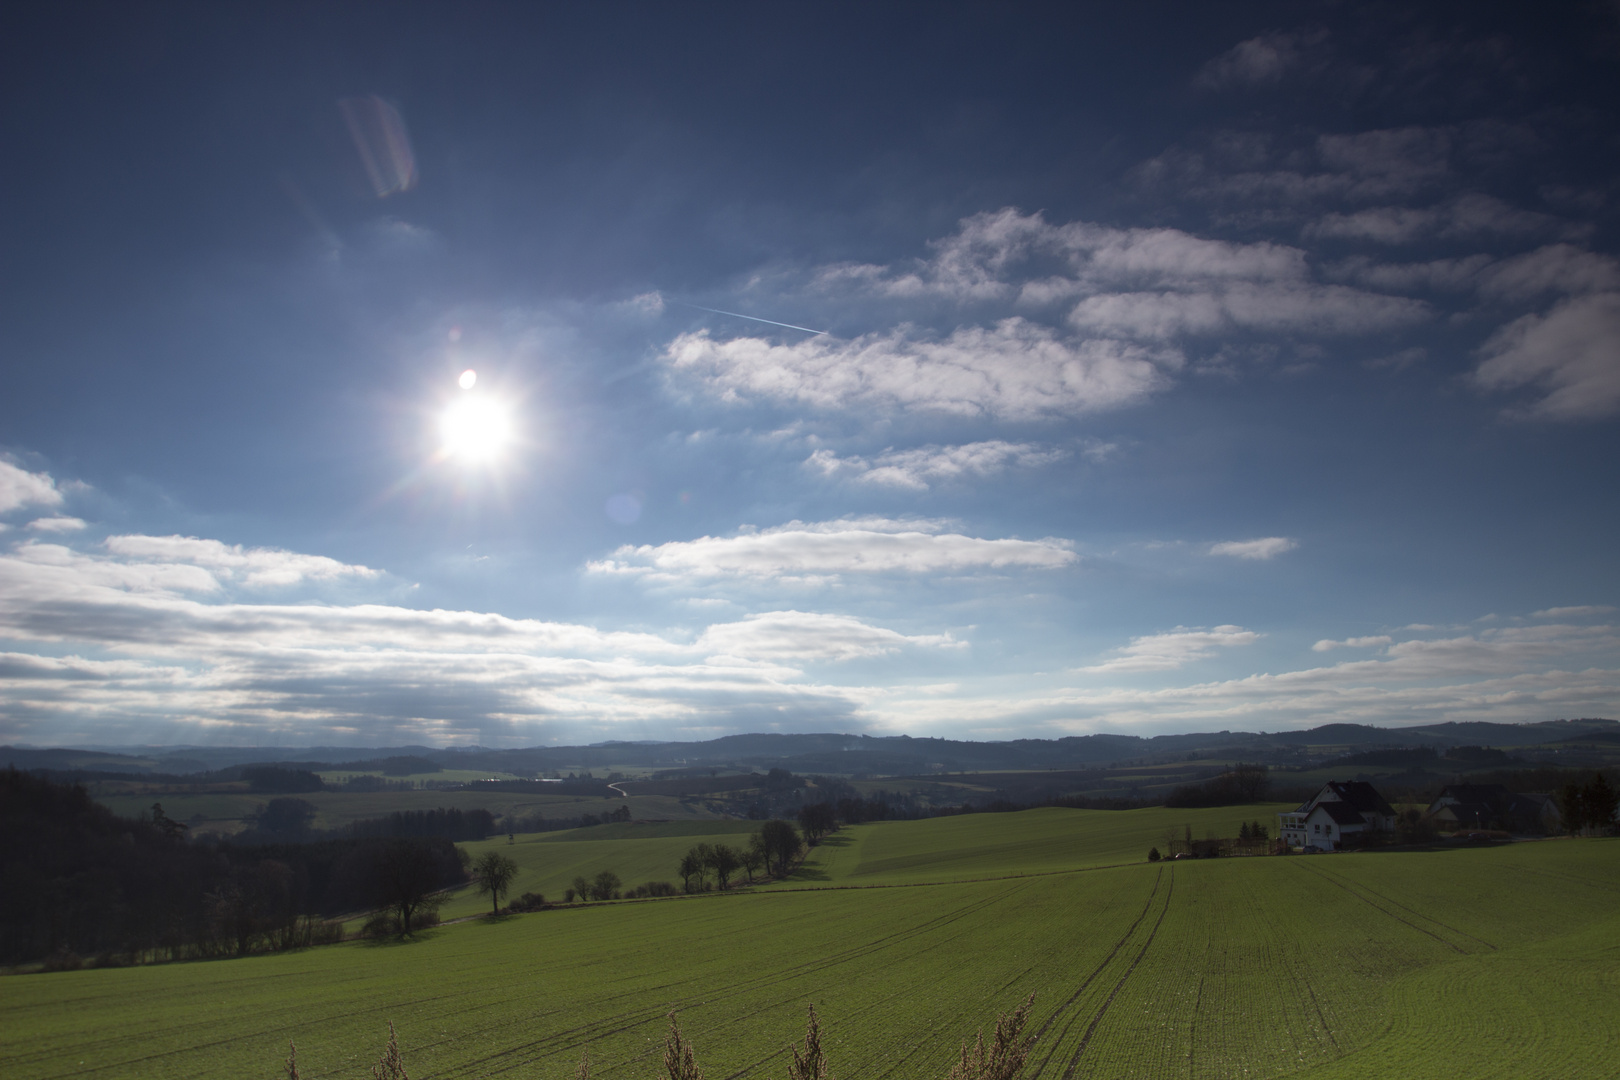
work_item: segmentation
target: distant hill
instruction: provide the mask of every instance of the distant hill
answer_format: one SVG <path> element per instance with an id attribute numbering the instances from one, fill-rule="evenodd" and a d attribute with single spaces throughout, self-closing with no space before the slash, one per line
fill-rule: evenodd
<path id="1" fill-rule="evenodd" d="M 197 774 L 245 764 L 295 765 L 306 769 L 342 763 L 409 757 L 450 769 L 480 769 L 526 775 L 557 771 L 606 770 L 628 765 L 666 768 L 759 771 L 782 767 L 799 774 L 906 775 L 921 773 L 1075 769 L 1131 762 L 1208 759 L 1283 762 L 1303 755 L 1322 760 L 1384 748 L 1431 748 L 1441 751 L 1458 746 L 1514 748 L 1620 741 L 1620 720 L 1593 718 L 1518 724 L 1457 722 L 1395 729 L 1336 723 L 1306 730 L 1267 733 L 1226 731 L 1146 737 L 1108 734 L 992 742 L 832 733 L 734 735 L 701 742 L 607 742 L 586 746 L 507 749 L 422 747 L 110 747 L 45 749 L 0 747 L 0 767 L 115 773 Z"/>

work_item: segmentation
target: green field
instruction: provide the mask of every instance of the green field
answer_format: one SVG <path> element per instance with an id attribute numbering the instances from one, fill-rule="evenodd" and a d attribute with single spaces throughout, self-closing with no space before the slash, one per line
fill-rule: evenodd
<path id="1" fill-rule="evenodd" d="M 656 1077 L 665 1012 L 677 1007 L 709 1078 L 778 1077 L 811 1001 L 823 1017 L 824 1042 L 839 1078 L 944 1077 L 958 1041 L 1033 991 L 1036 1052 L 1024 1076 L 1039 1080 L 1073 1077 L 1608 1078 L 1620 1073 L 1620 840 L 1563 840 L 1445 851 L 1144 863 L 1141 854 L 1172 825 L 1202 830 L 1260 815 L 1246 811 L 1040 811 L 858 826 L 835 836 L 792 882 L 746 893 L 593 905 L 446 926 L 408 944 L 343 944 L 274 957 L 0 978 L 0 1073 L 7 1077 L 278 1077 L 288 1038 L 297 1041 L 303 1076 L 366 1077 L 394 1021 L 413 1077 L 568 1077 L 586 1045 L 600 1077 Z M 566 859 L 616 858 L 623 866 L 695 843 L 694 836 L 636 834 L 627 826 L 558 834 L 507 847 L 539 883 Z"/>

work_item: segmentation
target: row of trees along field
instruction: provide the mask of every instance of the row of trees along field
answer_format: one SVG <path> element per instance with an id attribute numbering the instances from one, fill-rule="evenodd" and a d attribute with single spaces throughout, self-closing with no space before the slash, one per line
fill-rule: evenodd
<path id="1" fill-rule="evenodd" d="M 84 788 L 9 769 L 0 774 L 0 929 L 0 963 L 46 962 L 70 968 L 89 956 L 107 964 L 267 951 L 309 944 L 333 933 L 322 926 L 323 918 L 372 908 L 383 912 L 372 930 L 413 927 L 431 915 L 435 891 L 469 880 L 462 852 L 444 836 L 373 835 L 250 844 L 187 840 L 185 825 L 170 819 L 157 804 L 144 819 L 119 818 L 89 798 Z"/>
<path id="2" fill-rule="evenodd" d="M 806 845 L 791 822 L 771 819 L 743 845 L 735 849 L 726 844 L 698 843 L 682 858 L 677 871 L 683 882 L 683 890 L 689 893 L 708 890 L 711 875 L 720 891 L 728 888 L 739 870 L 745 873 L 749 883 L 753 882 L 756 874 L 762 872 L 785 876 Z M 817 819 L 825 817 L 827 824 L 816 832 L 811 842 L 837 826 L 826 804 L 800 811 L 801 820 L 813 811 Z"/>
<path id="3" fill-rule="evenodd" d="M 724 843 L 699 842 L 683 856 L 676 871 L 682 882 L 680 890 L 668 881 L 650 881 L 624 892 L 620 877 L 611 870 L 602 870 L 593 877 L 577 876 L 563 896 L 566 903 L 667 896 L 729 888 L 740 870 L 751 884 L 758 874 L 786 876 L 805 849 L 805 841 L 790 822 L 771 819 L 744 844 L 736 848 Z M 486 894 L 494 888 L 485 882 L 500 881 L 508 866 L 515 875 L 517 865 L 494 852 L 485 854 L 473 868 L 473 879 Z M 530 910 L 543 904 L 543 898 L 528 893 L 509 910 Z M 833 817 L 819 813 L 815 817 L 825 817 L 826 825 L 815 836 L 837 827 Z M 498 894 L 494 911 L 499 913 Z"/>

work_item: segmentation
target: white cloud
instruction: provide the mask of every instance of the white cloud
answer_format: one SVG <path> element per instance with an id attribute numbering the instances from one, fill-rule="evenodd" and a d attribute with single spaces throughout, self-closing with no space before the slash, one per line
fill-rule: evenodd
<path id="1" fill-rule="evenodd" d="M 1481 275 L 1480 289 L 1487 295 L 1516 300 L 1527 299 L 1546 292 L 1573 294 L 1620 291 L 1620 262 L 1611 257 L 1592 253 L 1568 244 L 1554 244 L 1498 262 Z"/>
<path id="2" fill-rule="evenodd" d="M 1133 638 L 1129 645 L 1116 650 L 1116 656 L 1099 664 L 1079 669 L 1089 673 L 1122 673 L 1173 670 L 1193 661 L 1211 658 L 1219 649 L 1252 644 L 1263 635 L 1235 625 L 1223 625 L 1208 629 L 1192 629 L 1180 627 L 1171 632 Z"/>
<path id="3" fill-rule="evenodd" d="M 1238 283 L 1204 290 L 1116 293 L 1088 297 L 1075 307 L 1068 318 L 1076 327 L 1135 338 L 1164 339 L 1217 334 L 1239 329 L 1272 332 L 1293 331 L 1314 334 L 1354 334 L 1414 324 L 1428 317 L 1428 309 L 1421 301 L 1375 294 L 1345 286 L 1304 283 L 1268 284 Z"/>
<path id="4" fill-rule="evenodd" d="M 1151 349 L 1107 339 L 1063 340 L 1046 327 L 1013 316 L 988 327 L 961 327 L 942 340 L 920 337 L 908 327 L 845 341 L 825 335 L 781 345 L 759 338 L 712 339 L 707 331 L 679 335 L 663 355 L 674 371 L 695 377 L 724 400 L 756 398 L 836 409 L 863 407 L 928 411 L 1019 420 L 1071 415 L 1132 404 L 1168 384 L 1165 373 L 1183 365 L 1180 353 L 1171 349 Z"/>
<path id="5" fill-rule="evenodd" d="M 1195 76 L 1194 84 L 1202 88 L 1213 89 L 1270 84 L 1279 81 L 1284 74 L 1300 65 L 1305 49 L 1322 41 L 1326 33 L 1318 32 L 1309 34 L 1272 32 L 1241 42 L 1226 52 L 1206 63 Z"/>
<path id="6" fill-rule="evenodd" d="M 1318 652 L 1325 652 L 1340 648 L 1372 648 L 1392 644 L 1393 638 L 1388 635 L 1374 635 L 1348 638 L 1341 641 L 1329 639 L 1320 640 L 1313 644 L 1312 650 Z"/>
<path id="7" fill-rule="evenodd" d="M 204 568 L 218 580 L 239 582 L 250 587 L 286 586 L 311 581 L 328 581 L 341 578 L 375 578 L 380 572 L 364 566 L 347 564 L 325 557 L 269 548 L 245 548 L 241 545 L 228 545 L 216 540 L 176 536 L 119 535 L 107 538 L 105 548 L 117 555 L 158 563 L 183 564 Z"/>
<path id="8" fill-rule="evenodd" d="M 1563 300 L 1545 315 L 1527 315 L 1499 329 L 1480 348 L 1484 358 L 1472 375 L 1476 384 L 1487 391 L 1534 386 L 1545 394 L 1523 411 L 1525 415 L 1540 419 L 1567 420 L 1598 419 L 1620 412 L 1620 292 L 1605 292 Z"/>
<path id="9" fill-rule="evenodd" d="M 710 627 L 693 640 L 464 611 L 426 611 L 376 604 L 202 602 L 221 593 L 214 576 L 193 563 L 156 561 L 165 552 L 206 559 L 218 553 L 185 545 L 153 545 L 145 562 L 114 552 L 84 553 L 34 542 L 0 557 L 0 637 L 60 654 L 64 646 L 95 650 L 108 656 L 0 654 L 0 717 L 10 738 L 38 729 L 54 741 L 95 741 L 126 732 L 191 728 L 201 735 L 266 741 L 282 737 L 428 740 L 517 738 L 530 745 L 547 725 L 579 738 L 654 723 L 662 734 L 700 734 L 704 725 L 766 730 L 846 723 L 862 691 L 805 682 L 784 660 L 853 660 L 911 649 L 960 647 L 949 635 L 906 635 L 847 616 L 776 611 Z"/>
<path id="10" fill-rule="evenodd" d="M 87 527 L 87 523 L 76 517 L 59 515 L 32 520 L 25 527 L 32 531 L 57 533 L 78 531 Z"/>
<path id="11" fill-rule="evenodd" d="M 888 301 L 898 307 L 943 301 L 975 308 L 976 317 L 993 316 L 995 321 L 933 334 L 906 323 L 846 341 L 824 335 L 780 345 L 766 338 L 715 339 L 708 331 L 680 335 L 663 354 L 671 372 L 689 377 L 724 400 L 761 399 L 831 409 L 867 408 L 921 410 L 1019 420 L 1060 417 L 1133 404 L 1162 389 L 1185 364 L 1179 341 L 1237 330 L 1273 334 L 1356 334 L 1409 325 L 1430 317 L 1424 302 L 1314 280 L 1304 250 L 1277 243 L 1216 241 L 1171 228 L 1124 229 L 1084 222 L 1052 225 L 1041 216 L 1008 208 L 964 218 L 956 233 L 932 242 L 929 257 L 898 266 L 840 265 L 822 268 L 812 283 L 820 292 Z"/>
<path id="12" fill-rule="evenodd" d="M 64 498 L 49 474 L 30 472 L 0 457 L 0 513 L 32 505 L 51 507 L 60 506 Z"/>
<path id="13" fill-rule="evenodd" d="M 1271 729 L 1332 722 L 1390 724 L 1482 719 L 1504 721 L 1613 714 L 1620 709 L 1620 631 L 1610 625 L 1512 625 L 1392 642 L 1378 654 L 1327 666 L 1190 684 L 1117 685 L 1107 678 L 1173 671 L 1195 661 L 1212 661 L 1260 637 L 1243 627 L 1185 628 L 1138 638 L 1085 672 L 1085 684 L 1071 687 L 1031 672 L 875 687 L 807 679 L 793 665 L 876 659 L 965 648 L 948 634 L 908 634 L 836 612 L 771 611 L 670 633 L 627 632 L 468 611 L 418 610 L 382 604 L 236 602 L 204 567 L 33 541 L 0 555 L 0 633 L 12 651 L 0 654 L 0 728 L 8 739 L 58 743 L 149 741 L 156 737 L 253 742 L 326 740 L 357 743 L 478 741 L 490 746 L 607 738 L 704 738 L 737 731 L 890 728 L 986 738 L 1033 731 Z M 945 523 L 870 520 L 815 527 L 944 536 Z M 1609 613 L 1601 604 L 1539 611 L 1537 618 L 1581 619 Z M 1375 638 L 1350 639 L 1346 647 L 1374 648 Z"/>
<path id="14" fill-rule="evenodd" d="M 1049 538 L 1033 541 L 1013 539 L 983 539 L 945 531 L 943 522 L 872 518 L 854 518 L 818 523 L 793 522 L 765 530 L 654 545 L 620 547 L 609 559 L 588 564 L 590 572 L 643 577 L 657 582 L 733 578 L 786 581 L 803 584 L 826 584 L 847 575 L 898 574 L 967 574 L 1016 569 L 1050 570 L 1068 566 L 1078 560 L 1071 541 Z"/>
<path id="15" fill-rule="evenodd" d="M 1242 541 L 1230 541 L 1215 543 L 1208 549 L 1211 555 L 1226 556 L 1252 560 L 1268 560 L 1276 556 L 1293 550 L 1299 547 L 1297 541 L 1282 537 L 1268 537 Z"/>
<path id="16" fill-rule="evenodd" d="M 1265 241 L 1245 244 L 1201 238 L 1173 228 L 1117 228 L 1085 222 L 1052 225 L 1039 213 L 1026 215 L 1011 207 L 963 218 L 956 233 L 929 244 L 935 254 L 908 269 L 874 266 L 826 268 L 816 281 L 826 291 L 850 286 L 895 298 L 940 297 L 963 303 L 996 300 L 1038 305 L 1120 288 L 1181 287 L 1236 281 L 1301 281 L 1308 277 L 1305 251 Z"/>
<path id="17" fill-rule="evenodd" d="M 737 622 L 709 626 L 693 646 L 701 654 L 781 661 L 838 661 L 886 656 L 913 647 L 962 647 L 965 643 L 955 641 L 949 634 L 908 636 L 890 629 L 873 626 L 855 617 L 788 610 L 749 615 Z"/>
<path id="18" fill-rule="evenodd" d="M 1548 619 L 1591 617 L 1611 614 L 1617 609 L 1609 605 L 1576 605 L 1574 606 L 1554 607 L 1533 612 L 1533 617 Z"/>
<path id="19" fill-rule="evenodd" d="M 652 316 L 660 314 L 665 310 L 666 303 L 660 291 L 655 290 L 639 294 L 626 300 L 618 302 L 615 306 L 630 313 L 643 316 Z"/>
<path id="20" fill-rule="evenodd" d="M 858 482 L 926 491 L 932 483 L 993 476 L 1012 467 L 1031 468 L 1051 464 L 1068 456 L 1065 450 L 1043 448 L 1033 444 L 992 440 L 954 446 L 931 445 L 903 451 L 887 450 L 871 459 L 858 456 L 840 457 L 830 449 L 816 450 L 804 464 L 828 477 L 848 476 Z"/>

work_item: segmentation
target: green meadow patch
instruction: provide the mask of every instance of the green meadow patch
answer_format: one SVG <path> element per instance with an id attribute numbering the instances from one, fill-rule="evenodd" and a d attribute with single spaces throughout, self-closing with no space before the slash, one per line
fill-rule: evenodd
<path id="1" fill-rule="evenodd" d="M 236 960 L 0 978 L 0 1073 L 7 1077 L 276 1077 L 293 1039 L 303 1076 L 366 1077 L 394 1022 L 412 1077 L 568 1078 L 587 1046 L 597 1077 L 656 1077 L 667 1011 L 675 1009 L 710 1078 L 780 1077 L 813 1001 L 834 1072 L 841 1078 L 944 1078 L 960 1040 L 1034 992 L 1029 1031 L 1039 1036 L 1023 1077 L 1392 1077 L 1613 1077 L 1617 1058 L 1612 1009 L 1620 984 L 1620 841 L 1560 840 L 1483 849 L 1145 863 L 1145 849 L 1167 826 L 1263 817 L 1249 810 L 1096 813 L 1058 810 L 858 826 L 836 834 L 791 882 L 746 892 L 588 905 L 449 925 L 404 943 L 342 945 Z M 497 846 L 542 880 L 559 859 L 613 859 L 627 884 L 633 849 L 649 868 L 700 834 L 584 838 L 604 828 Z"/>

